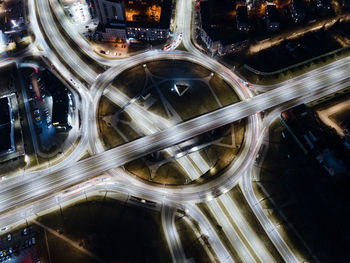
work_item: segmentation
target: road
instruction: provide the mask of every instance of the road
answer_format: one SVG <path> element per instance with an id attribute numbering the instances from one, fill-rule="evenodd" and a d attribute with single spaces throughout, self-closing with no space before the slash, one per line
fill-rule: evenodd
<path id="1" fill-rule="evenodd" d="M 134 111 L 132 111 L 137 113 L 136 116 L 134 115 L 136 114 L 130 114 L 130 110 L 128 111 L 129 115 L 134 116 L 137 117 L 134 119 L 137 119 L 139 123 L 143 123 L 141 122 L 142 120 L 142 116 L 145 114 L 140 114 L 139 115 L 140 109 L 134 109 Z M 96 140 L 97 142 L 96 146 L 97 145 L 96 149 L 102 148 L 101 145 L 100 143 L 99 145 L 99 140 Z M 127 102 L 128 104 L 129 99 L 127 97 L 125 101 L 125 97 L 124 99 L 123 97 L 125 105 Z M 155 125 L 153 124 L 155 123 L 154 120 L 155 120 L 153 117 L 153 120 L 151 124 Z M 149 129 L 147 130 L 153 130 L 149 128 L 150 127 L 152 128 L 152 125 L 148 127 L 147 128 Z M 145 120 L 142 122 L 147 123 Z M 143 113 L 142 111 L 141 109 L 141 113 Z M 138 107 L 133 107 L 136 108 Z M 159 121 L 159 118 L 158 119 Z"/>
<path id="2" fill-rule="evenodd" d="M 106 176 L 102 176 L 74 187 L 63 192 L 34 202 L 23 208 L 14 210 L 7 214 L 0 216 L 1 223 L 5 224 L 10 227 L 15 227 L 23 222 L 30 221 L 43 214 L 59 209 L 60 206 L 63 207 L 67 206 L 79 200 L 83 200 L 91 196 L 106 196 L 106 192 L 115 193 L 124 193 L 120 195 L 113 195 L 113 198 L 120 198 L 121 202 L 125 202 L 125 197 L 135 194 L 142 197 L 150 197 L 151 200 L 159 200 L 159 196 L 155 195 L 151 197 L 148 193 L 143 194 L 134 192 L 133 189 L 124 184 L 123 180 L 120 181 L 120 178 Z M 229 255 L 226 250 L 221 241 L 215 232 L 211 227 L 207 219 L 196 206 L 188 205 L 186 219 L 191 217 L 197 222 L 201 230 L 201 234 L 206 236 L 209 243 L 220 261 L 221 262 L 232 262 Z M 184 211 L 185 207 L 182 205 L 170 203 L 165 203 L 162 211 L 164 219 L 163 226 L 166 226 L 165 231 L 169 236 L 173 234 L 176 235 L 173 215 L 174 209 L 178 209 Z M 184 258 L 183 252 L 179 250 L 176 254 L 176 262 L 182 262 L 177 260 Z M 181 246 L 181 242 L 170 237 L 174 246 Z M 140 201 L 140 206 L 144 205 Z"/>
<path id="3" fill-rule="evenodd" d="M 27 173 L 13 180 L 4 181 L 0 185 L 0 204 L 1 224 L 14 223 L 19 217 L 9 219 L 8 215 L 18 212 L 17 206 L 31 203 L 44 197 L 48 198 L 66 188 L 106 172 L 120 173 L 125 187 L 136 196 L 144 196 L 159 202 L 189 202 L 198 219 L 204 221 L 194 203 L 209 200 L 230 190 L 250 168 L 261 144 L 262 135 L 267 126 L 261 127 L 258 113 L 271 108 L 280 113 L 282 109 L 305 102 L 311 101 L 349 86 L 350 82 L 348 75 L 350 69 L 349 58 L 342 59 L 288 81 L 270 87 L 252 86 L 253 89 L 265 93 L 255 96 L 237 75 L 214 59 L 205 56 L 195 48 L 191 40 L 191 31 L 192 1 L 179 0 L 177 10 L 183 15 L 176 15 L 177 34 L 183 34 L 183 43 L 188 52 L 179 51 L 165 52 L 158 50 L 147 51 L 122 60 L 108 60 L 96 57 L 86 45 L 81 41 L 81 51 L 99 63 L 111 68 L 100 75 L 81 58 L 55 25 L 48 1 L 37 1 L 41 24 L 55 50 L 73 70 L 74 74 L 68 71 L 47 44 L 39 26 L 35 12 L 34 0 L 29 0 L 31 26 L 36 35 L 36 40 L 44 49 L 44 54 L 53 63 L 55 67 L 75 88 L 82 98 L 82 138 L 74 151 L 61 163 L 38 172 Z M 158 117 L 143 112 L 141 108 L 130 102 L 130 98 L 119 92 L 112 93 L 120 104 L 129 105 L 127 108 L 144 128 L 148 135 L 105 152 L 100 143 L 95 120 L 99 99 L 114 78 L 123 71 L 135 65 L 150 62 L 158 59 L 176 59 L 189 61 L 199 64 L 220 75 L 226 81 L 232 85 L 242 101 L 176 125 L 170 124 L 164 125 Z M 170 147 L 203 133 L 241 119 L 249 116 L 249 122 L 246 141 L 239 156 L 221 176 L 209 182 L 185 186 L 171 187 L 156 187 L 126 176 L 116 168 L 130 161 L 141 157 L 152 152 Z M 278 231 L 270 230 L 272 224 L 255 202 L 252 191 L 245 176 L 243 180 L 243 187 L 248 201 L 275 246 L 287 262 L 294 262 L 298 261 L 283 240 Z M 230 261 L 230 256 L 222 244 L 218 249 L 221 262 Z M 252 247 L 257 237 L 250 236 L 251 231 L 242 224 L 241 228 Z M 82 161 L 76 162 L 86 150 L 88 143 L 94 156 Z M 262 260 L 270 260 L 268 255 L 259 247 L 253 248 Z M 91 86 L 89 90 L 73 76 L 83 79 Z M 70 36 L 79 43 L 79 37 L 74 33 Z M 184 257 L 177 248 L 176 258 Z M 62 10 L 57 8 L 57 15 L 62 17 Z M 247 254 L 247 261 L 252 261 L 251 255 Z M 232 205 L 226 200 L 225 208 Z M 62 25 L 71 30 L 70 24 Z M 56 0 L 51 0 L 51 4 L 56 4 Z"/>
<path id="4" fill-rule="evenodd" d="M 70 167 L 66 167 L 49 175 L 37 177 L 21 183 L 12 185 L 0 185 L 0 211 L 3 212 L 20 204 L 43 196 L 50 193 L 61 190 L 65 187 L 85 180 L 150 153 L 166 148 L 203 133 L 265 110 L 279 105 L 288 102 L 300 99 L 308 95 L 312 99 L 316 98 L 321 94 L 331 93 L 349 85 L 350 81 L 348 80 L 337 81 L 336 84 L 330 85 L 327 78 L 323 79 L 317 79 L 310 82 L 310 86 L 306 88 L 300 84 L 279 88 L 220 109 L 171 127 L 161 131 L 141 138 L 78 162 Z M 177 201 L 189 200 L 192 201 L 202 201 L 207 199 L 208 192 L 216 196 L 221 193 L 220 188 L 224 187 L 222 180 L 219 182 L 214 180 L 209 183 L 186 187 L 167 189 L 166 199 Z"/>
<path id="5" fill-rule="evenodd" d="M 252 263 L 257 262 L 252 255 L 248 249 L 244 242 L 240 237 L 235 229 L 231 224 L 229 220 L 224 213 L 222 213 L 220 206 L 218 203 L 217 199 L 215 199 L 208 202 L 207 201 L 207 206 L 208 206 L 211 213 L 212 214 L 219 225 L 221 227 L 224 234 L 226 236 L 232 247 L 232 249 L 236 250 L 239 257 L 242 262 L 250 262 Z"/>
<path id="6" fill-rule="evenodd" d="M 180 238 L 176 229 L 175 222 L 175 209 L 172 207 L 167 206 L 163 206 L 162 211 L 162 224 L 165 235 L 173 261 L 174 262 L 184 263 L 186 261 L 186 257 L 181 244 Z"/>
<path id="7" fill-rule="evenodd" d="M 177 27 L 179 31 L 180 32 L 184 30 L 185 29 L 182 29 L 186 23 L 186 21 L 185 20 L 187 19 L 188 20 L 190 21 L 190 10 L 187 6 L 186 15 L 186 17 L 187 18 L 182 21 L 181 22 L 178 18 L 177 20 L 179 23 L 179 25 Z M 185 4 L 184 6 L 184 1 L 180 1 L 180 3 L 178 3 L 178 8 L 179 8 L 178 12 L 179 14 L 182 9 L 182 8 L 186 8 Z M 187 48 L 191 47 L 192 51 L 196 51 L 196 49 L 192 46 L 188 44 L 187 44 Z M 97 139 L 97 136 L 92 136 L 91 138 Z M 184 35 L 189 37 L 190 33 L 188 33 Z M 190 38 L 187 38 L 187 42 L 191 44 L 190 40 L 189 42 L 188 39 Z M 188 29 L 191 27 L 187 26 L 187 31 L 189 31 Z M 123 102 L 126 103 L 129 101 L 127 100 Z M 99 140 L 94 140 L 97 142 L 99 142 Z M 188 26 L 191 23 L 187 23 Z M 94 98 L 98 98 L 98 95 L 97 97 Z M 55 43 L 57 41 L 56 39 Z M 188 0 L 187 3 L 189 2 Z M 98 129 L 93 129 L 96 130 Z M 177 17 L 179 17 L 178 15 Z M 186 42 L 186 38 L 185 41 Z M 186 45 L 186 43 L 184 44 Z M 138 59 L 137 61 L 139 61 Z M 94 145 L 93 143 L 92 145 Z M 180 17 L 181 19 L 181 16 Z"/>
<path id="8" fill-rule="evenodd" d="M 276 262 L 276 261 L 264 245 L 261 239 L 257 235 L 256 233 L 249 225 L 245 220 L 247 220 L 243 216 L 232 197 L 227 193 L 216 199 L 220 201 L 221 206 L 225 207 L 226 212 L 240 231 L 247 243 L 260 261 L 261 262 Z M 226 214 L 222 216 L 227 216 Z"/>
<path id="9" fill-rule="evenodd" d="M 270 220 L 264 212 L 263 208 L 256 196 L 254 192 L 252 179 L 257 173 L 257 168 L 252 162 L 249 168 L 245 172 L 240 183 L 242 191 L 249 205 L 272 242 L 283 258 L 287 262 L 298 262 L 303 259 L 298 258 L 296 254 L 292 251 L 285 241 L 276 227 Z M 267 135 L 268 129 L 271 123 L 279 117 L 281 111 L 283 111 L 288 108 L 295 106 L 296 105 L 286 105 L 283 107 L 277 108 L 268 115 L 261 124 L 260 131 L 260 141 L 259 145 L 262 145 L 262 141 L 263 137 Z M 302 242 L 304 246 L 308 251 L 312 255 L 315 262 L 319 262 L 307 245 L 303 240 L 298 232 L 290 225 L 290 229 L 294 231 L 294 233 Z M 256 151 L 253 155 L 256 157 L 259 151 Z M 287 223 L 289 221 L 281 215 Z M 260 157 L 264 159 L 264 156 Z M 265 145 L 266 147 L 269 145 Z"/>

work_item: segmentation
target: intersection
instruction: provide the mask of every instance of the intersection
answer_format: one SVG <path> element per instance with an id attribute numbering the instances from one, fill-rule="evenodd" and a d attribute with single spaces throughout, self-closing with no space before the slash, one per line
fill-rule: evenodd
<path id="1" fill-rule="evenodd" d="M 196 206 L 197 203 L 210 202 L 215 215 L 223 213 L 219 206 L 210 200 L 220 198 L 225 206 L 230 206 L 230 201 L 225 194 L 239 183 L 248 202 L 270 239 L 286 262 L 299 262 L 299 258 L 291 250 L 263 211 L 258 203 L 251 185 L 251 177 L 254 171 L 253 166 L 262 143 L 262 139 L 271 122 L 279 116 L 281 112 L 294 106 L 312 101 L 341 90 L 350 86 L 349 72 L 350 68 L 349 58 L 344 58 L 279 84 L 268 86 L 247 85 L 245 80 L 215 59 L 204 54 L 196 48 L 192 41 L 191 20 L 194 1 L 177 0 L 174 36 L 182 36 L 182 42 L 187 51 L 173 50 L 169 51 L 155 50 L 148 50 L 124 59 L 110 60 L 96 55 L 80 35 L 73 32 L 69 35 L 70 39 L 57 27 L 53 16 L 58 15 L 63 19 L 62 27 L 69 32 L 72 28 L 59 7 L 54 13 L 51 8 L 58 3 L 54 0 L 29 0 L 30 25 L 36 37 L 35 41 L 22 56 L 36 55 L 42 56 L 52 63 L 53 67 L 75 90 L 81 97 L 81 126 L 78 131 L 81 135 L 71 153 L 62 161 L 52 166 L 35 171 L 28 171 L 3 180 L 0 185 L 0 226 L 5 227 L 16 224 L 24 219 L 31 218 L 57 205 L 57 199 L 66 189 L 92 182 L 84 192 L 100 192 L 110 190 L 117 191 L 165 205 L 163 227 L 169 231 L 168 242 L 172 243 L 172 255 L 174 262 L 182 262 L 186 260 L 178 240 L 169 238 L 174 235 L 174 209 L 189 207 L 189 212 L 200 224 L 209 228 L 209 222 Z M 100 139 L 96 121 L 99 101 L 114 79 L 125 70 L 157 60 L 171 60 L 188 61 L 202 66 L 215 74 L 219 74 L 237 93 L 241 101 L 174 125 L 165 124 L 155 115 L 148 112 L 120 91 L 116 90 L 114 94 L 114 103 L 119 106 L 125 106 L 125 111 L 148 131 L 147 135 L 105 151 Z M 211 180 L 178 186 L 159 186 L 138 180 L 127 174 L 121 167 L 129 162 L 179 144 L 204 133 L 245 118 L 248 120 L 246 135 L 242 148 L 235 160 L 217 177 Z M 213 248 L 222 262 L 234 262 L 218 236 L 212 229 L 210 235 Z M 239 252 L 245 262 L 256 262 L 241 241 Z M 258 247 L 256 252 L 262 263 L 271 260 L 270 256 L 263 247 Z M 251 230 L 241 224 L 249 244 L 255 249 L 255 236 L 250 234 Z M 107 70 L 101 72 L 86 62 L 85 55 Z M 107 174 L 112 178 L 110 182 L 99 181 L 98 176 Z M 71 202 L 70 197 L 66 195 L 60 203 Z M 75 41 L 80 49 L 71 46 L 69 41 Z M 80 160 L 88 150 L 90 157 Z M 78 198 L 83 192 L 78 192 L 72 198 Z M 19 64 L 22 57 L 13 59 Z M 37 49 L 38 44 L 43 50 Z M 66 68 L 65 64 L 69 65 L 70 69 Z"/>

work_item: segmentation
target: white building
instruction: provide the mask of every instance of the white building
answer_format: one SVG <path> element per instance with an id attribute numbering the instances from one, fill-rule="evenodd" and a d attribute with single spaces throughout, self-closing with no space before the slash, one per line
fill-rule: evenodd
<path id="1" fill-rule="evenodd" d="M 86 23 L 91 19 L 87 4 L 85 2 L 84 4 L 80 2 L 75 2 L 71 7 L 71 12 L 73 21 L 77 23 Z"/>

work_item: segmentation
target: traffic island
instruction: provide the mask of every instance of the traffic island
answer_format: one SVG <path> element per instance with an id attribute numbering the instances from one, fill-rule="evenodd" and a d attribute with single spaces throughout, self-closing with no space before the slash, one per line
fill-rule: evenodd
<path id="1" fill-rule="evenodd" d="M 148 134 L 157 132 L 178 123 L 235 103 L 240 100 L 233 87 L 228 84 L 220 75 L 198 64 L 180 60 L 161 60 L 138 65 L 124 71 L 118 75 L 104 91 L 99 104 L 98 113 L 99 132 L 106 150 Z M 218 174 L 229 165 L 238 153 L 243 142 L 246 125 L 246 121 L 242 120 L 223 128 L 212 131 L 170 148 L 152 154 L 141 159 L 130 162 L 124 166 L 127 172 L 145 181 L 162 185 L 180 185 L 187 184 L 199 178 L 205 179 Z"/>

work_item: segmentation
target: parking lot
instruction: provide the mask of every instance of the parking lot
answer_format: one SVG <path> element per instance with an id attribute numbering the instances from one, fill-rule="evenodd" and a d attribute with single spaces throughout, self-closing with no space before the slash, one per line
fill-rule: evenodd
<path id="1" fill-rule="evenodd" d="M 37 243 L 36 236 L 39 232 L 39 229 L 32 227 L 27 227 L 22 229 L 15 232 L 4 234 L 0 239 L 0 262 L 12 262 L 25 263 L 23 262 L 40 263 L 39 255 L 36 244 Z M 1 231 L 5 231 L 8 229 L 1 229 Z"/>

